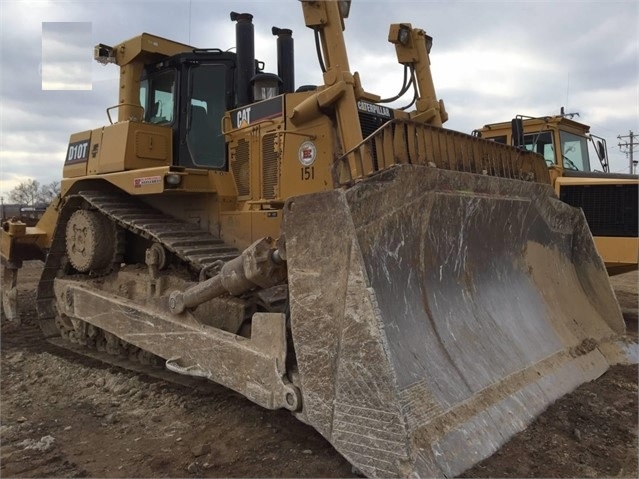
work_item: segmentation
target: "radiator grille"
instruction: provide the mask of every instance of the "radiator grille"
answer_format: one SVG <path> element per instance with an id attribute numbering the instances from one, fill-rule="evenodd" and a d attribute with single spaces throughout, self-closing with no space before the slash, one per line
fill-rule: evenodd
<path id="1" fill-rule="evenodd" d="M 279 195 L 280 161 L 280 154 L 276 147 L 275 140 L 276 134 L 266 134 L 262 140 L 262 198 L 269 200 L 277 199 Z"/>
<path id="2" fill-rule="evenodd" d="M 578 185 L 562 186 L 560 192 L 560 199 L 566 203 L 582 209 L 588 223 L 593 236 L 626 237 L 638 237 L 638 189 L 637 185 L 628 184 L 626 185 Z"/>
<path id="3" fill-rule="evenodd" d="M 363 140 L 365 139 L 375 132 L 379 128 L 389 121 L 390 119 L 382 117 L 369 113 L 358 111 Z M 371 145 L 371 152 L 374 168 L 378 170 L 379 166 L 377 148 L 377 144 L 373 143 Z"/>
<path id="4" fill-rule="evenodd" d="M 380 127 L 390 120 L 389 118 L 382 117 L 369 113 L 358 111 L 359 119 L 362 132 L 362 137 L 365 139 Z"/>
<path id="5" fill-rule="evenodd" d="M 250 196 L 250 182 L 249 159 L 249 144 L 245 139 L 240 139 L 235 150 L 235 157 L 231 165 L 232 172 L 233 174 L 238 192 L 238 197 L 246 197 Z"/>

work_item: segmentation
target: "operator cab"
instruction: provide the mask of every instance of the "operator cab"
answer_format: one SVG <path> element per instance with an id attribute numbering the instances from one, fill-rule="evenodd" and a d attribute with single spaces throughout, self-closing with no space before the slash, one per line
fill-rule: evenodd
<path id="1" fill-rule="evenodd" d="M 550 168 L 556 166 L 568 171 L 583 172 L 594 172 L 596 167 L 591 163 L 590 149 L 594 150 L 594 155 L 599 161 L 604 172 L 608 172 L 608 164 L 605 140 L 590 133 L 588 126 L 573 120 L 571 116 L 577 114 L 564 114 L 548 117 L 531 117 L 519 115 L 511 122 L 497 123 L 487 125 L 473 133 L 477 136 L 497 142 L 517 146 L 542 155 Z"/>
<path id="2" fill-rule="evenodd" d="M 235 107 L 234 73 L 236 66 L 236 54 L 214 49 L 177 54 L 164 61 L 146 67 L 140 85 L 140 103 L 145 113 L 144 122 L 171 127 L 173 132 L 173 156 L 176 165 L 189 168 L 201 168 L 221 170 L 227 170 L 225 142 L 221 129 L 221 119 L 226 111 Z"/>
<path id="3" fill-rule="evenodd" d="M 546 163 L 550 166 L 557 164 L 558 159 L 554 152 L 557 151 L 561 153 L 561 160 L 565 169 L 577 171 L 587 172 L 591 171 L 587 140 L 586 138 L 563 130 L 558 130 L 558 142 L 555 144 L 556 138 L 552 131 L 542 131 L 531 134 L 525 134 L 523 138 L 523 146 L 526 150 L 535 152 L 545 157 Z"/>

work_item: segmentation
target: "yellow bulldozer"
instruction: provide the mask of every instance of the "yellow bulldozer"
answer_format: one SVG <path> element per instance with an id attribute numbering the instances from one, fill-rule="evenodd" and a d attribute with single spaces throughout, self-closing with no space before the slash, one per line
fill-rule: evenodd
<path id="1" fill-rule="evenodd" d="M 316 429 L 357 468 L 369 477 L 455 476 L 492 453 L 556 399 L 624 358 L 618 338 L 625 330 L 621 313 L 583 214 L 555 197 L 543 156 L 443 128 L 448 114 L 436 96 L 430 69 L 431 36 L 407 23 L 391 24 L 388 37 L 406 74 L 399 94 L 413 90 L 413 105 L 397 110 L 363 88 L 359 74 L 350 70 L 343 32 L 351 1 L 303 1 L 304 20 L 315 36 L 323 85 L 295 88 L 292 34 L 289 29 L 277 28 L 278 73 L 267 73 L 254 57 L 252 14 L 230 13 L 236 25 L 236 52 L 195 48 L 146 33 L 112 47 L 101 43 L 95 50 L 95 60 L 120 67 L 119 99 L 116 119 L 108 125 L 70 135 L 60 195 L 33 229 L 10 220 L 2 228 L 3 302 L 6 316 L 16 318 L 15 280 L 23 260 L 41 258 L 45 265 L 37 290 L 38 321 L 45 335 L 121 357 L 161 365 L 176 373 L 206 378 L 232 389 L 267 409 L 285 408 Z"/>
<path id="2" fill-rule="evenodd" d="M 504 144 L 517 146 L 544 156 L 555 192 L 562 201 L 583 210 L 599 253 L 603 259 L 610 276 L 636 270 L 639 262 L 639 229 L 638 225 L 639 211 L 639 175 L 613 173 L 609 171 L 608 155 L 605 139 L 592 134 L 589 126 L 574 119 L 577 113 L 565 113 L 562 107 L 560 114 L 543 117 L 532 117 L 518 114 L 511 122 L 491 123 L 473 133 L 477 136 Z M 594 152 L 599 162 L 591 161 L 590 152 Z"/>

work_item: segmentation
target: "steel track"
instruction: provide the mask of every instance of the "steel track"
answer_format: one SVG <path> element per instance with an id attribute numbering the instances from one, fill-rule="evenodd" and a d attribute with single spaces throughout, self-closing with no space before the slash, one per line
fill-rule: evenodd
<path id="1" fill-rule="evenodd" d="M 66 251 L 66 226 L 73 212 L 80 208 L 96 209 L 120 227 L 141 237 L 159 244 L 183 262 L 187 268 L 196 273 L 219 262 L 225 262 L 238 256 L 240 252 L 236 249 L 225 244 L 220 238 L 200 229 L 197 225 L 171 217 L 152 207 L 137 198 L 115 191 L 83 191 L 67 198 L 60 212 L 51 245 L 37 290 L 38 323 L 46 338 L 58 346 L 110 364 L 164 379 L 175 383 L 194 387 L 195 383 L 203 384 L 207 381 L 185 381 L 178 375 L 136 362 L 131 358 L 118 357 L 108 353 L 91 349 L 87 346 L 73 343 L 67 338 L 59 337 L 61 332 L 54 322 L 57 314 L 56 301 L 53 287 L 55 279 L 64 271 Z"/>

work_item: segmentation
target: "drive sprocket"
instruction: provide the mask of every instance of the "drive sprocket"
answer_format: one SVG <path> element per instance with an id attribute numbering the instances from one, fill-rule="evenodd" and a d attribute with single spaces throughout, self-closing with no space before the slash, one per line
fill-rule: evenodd
<path id="1" fill-rule="evenodd" d="M 115 257 L 118 243 L 118 233 L 115 226 L 108 218 L 96 211 L 84 209 L 79 209 L 72 214 L 66 226 L 66 253 L 71 264 L 77 271 L 85 273 L 90 272 L 99 273 L 110 267 Z"/>

